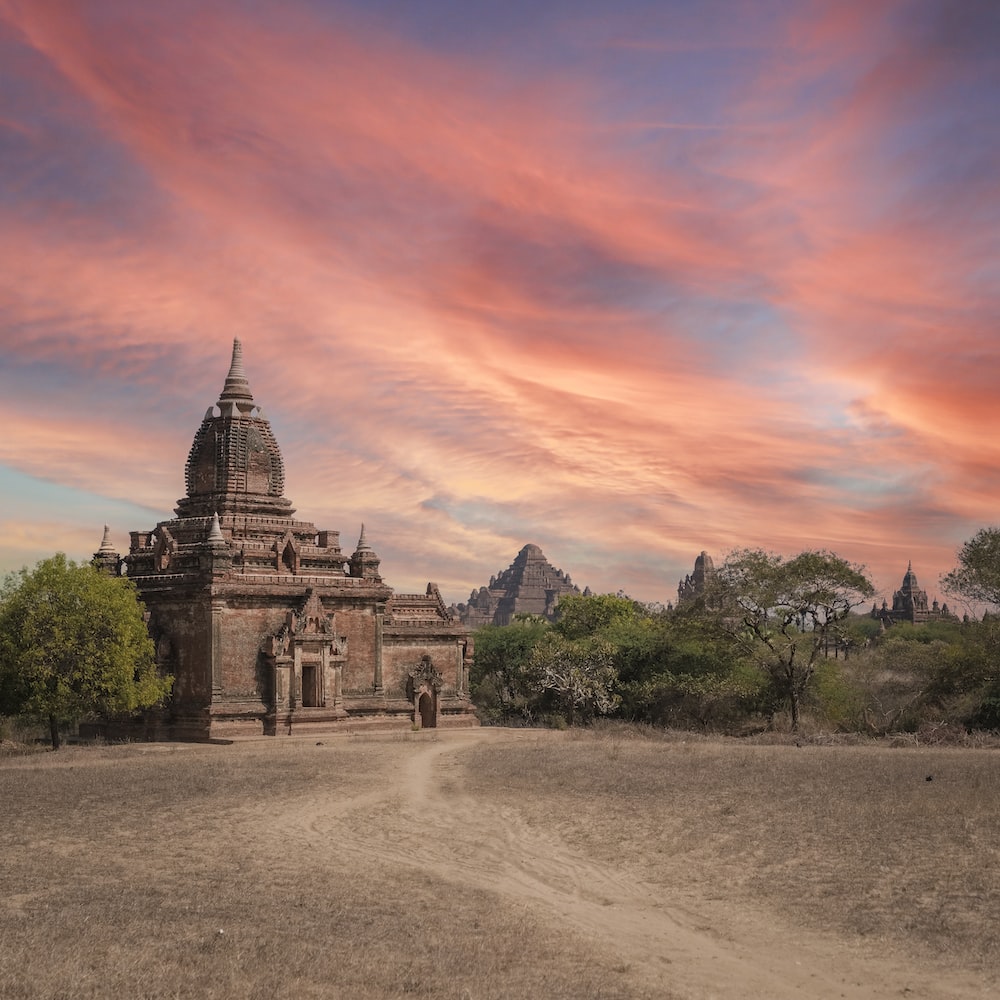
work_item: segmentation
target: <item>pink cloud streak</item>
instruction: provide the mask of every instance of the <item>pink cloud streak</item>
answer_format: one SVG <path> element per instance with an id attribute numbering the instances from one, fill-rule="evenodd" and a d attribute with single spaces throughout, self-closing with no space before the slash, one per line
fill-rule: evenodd
<path id="1" fill-rule="evenodd" d="M 544 95 L 528 80 L 510 92 L 496 86 L 501 67 L 441 56 L 350 21 L 336 32 L 298 10 L 282 27 L 235 17 L 233 8 L 183 8 L 169 20 L 123 7 L 107 22 L 82 16 L 75 4 L 5 5 L 9 15 L 156 191 L 144 228 L 119 232 L 80 209 L 59 228 L 5 212 L 0 237 L 1 289 L 20 326 L 16 354 L 21 364 L 65 362 L 107 383 L 125 374 L 158 401 L 172 381 L 194 378 L 205 407 L 218 391 L 229 337 L 244 337 L 252 384 L 271 413 L 290 464 L 289 493 L 309 518 L 350 532 L 372 507 L 385 517 L 387 539 L 409 560 L 441 554 L 473 573 L 507 564 L 534 519 L 555 543 L 588 536 L 598 552 L 614 551 L 619 536 L 685 565 L 701 549 L 753 543 L 786 550 L 823 543 L 864 561 L 874 549 L 889 583 L 912 538 L 915 499 L 932 511 L 916 482 L 929 463 L 942 505 L 961 520 L 985 516 L 987 497 L 968 483 L 975 459 L 997 455 L 989 434 L 991 349 L 983 347 L 982 311 L 966 316 L 968 259 L 975 241 L 948 246 L 940 222 L 899 213 L 873 219 L 857 207 L 894 180 L 851 169 L 906 92 L 927 80 L 904 54 L 865 72 L 854 95 L 806 123 L 789 118 L 778 97 L 817 70 L 796 58 L 745 98 L 739 128 L 707 132 L 701 149 L 720 170 L 696 177 L 668 165 L 656 171 L 607 143 L 606 123 L 587 117 L 592 84 L 570 76 Z M 112 398 L 99 416 L 56 403 L 42 414 L 27 410 L 27 388 L 11 411 L 22 431 L 0 457 L 15 467 L 122 495 L 140 490 L 144 504 L 172 507 L 199 411 L 133 416 Z M 795 349 L 747 351 L 745 382 L 725 369 L 742 348 L 702 336 L 703 307 L 688 315 L 672 304 L 680 298 L 736 304 L 750 293 L 792 327 Z M 787 43 L 831 69 L 892 6 L 842 6 L 791 26 Z M 119 473 L 94 472 L 100 457 L 122 447 L 122 417 L 138 422 L 149 457 Z M 599 286 L 612 271 L 669 304 L 655 307 Z M 930 565 L 946 569 L 956 538 L 938 538 L 919 549 Z M 843 420 L 833 429 L 803 401 L 827 398 Z M 472 526 L 462 502 L 494 512 L 495 524 Z M 863 490 L 837 483 L 846 463 Z"/>

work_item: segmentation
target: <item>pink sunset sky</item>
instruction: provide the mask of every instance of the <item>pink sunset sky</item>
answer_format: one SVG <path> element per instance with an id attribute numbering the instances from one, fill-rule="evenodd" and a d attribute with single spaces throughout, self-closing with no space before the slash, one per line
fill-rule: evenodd
<path id="1" fill-rule="evenodd" d="M 224 383 L 234 336 L 242 340 L 247 376 L 286 457 L 286 491 L 302 518 L 339 531 L 350 549 L 363 522 L 389 584 L 408 592 L 438 581 L 446 600 L 463 600 L 532 541 L 582 586 L 668 602 L 700 550 L 825 548 L 866 565 L 885 597 L 898 587 L 909 560 L 933 598 L 962 541 L 1000 518 L 1000 113 L 1000 5 L 972 0 L 552 2 L 176 2 L 0 0 L 0 571 L 61 551 L 82 560 L 97 550 L 105 522 L 123 552 L 130 532 L 171 516 L 194 432 Z"/>

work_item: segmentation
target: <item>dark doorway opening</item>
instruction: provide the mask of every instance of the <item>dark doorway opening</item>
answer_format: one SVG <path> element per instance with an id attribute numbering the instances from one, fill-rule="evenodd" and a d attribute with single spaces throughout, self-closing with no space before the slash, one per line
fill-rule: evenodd
<path id="1" fill-rule="evenodd" d="M 319 703 L 317 677 L 318 671 L 316 665 L 303 664 L 302 669 L 302 707 L 317 707 Z"/>
<path id="2" fill-rule="evenodd" d="M 436 727 L 436 713 L 434 707 L 434 700 L 430 694 L 422 693 L 419 699 L 418 708 L 421 724 L 421 728 L 432 728 Z"/>

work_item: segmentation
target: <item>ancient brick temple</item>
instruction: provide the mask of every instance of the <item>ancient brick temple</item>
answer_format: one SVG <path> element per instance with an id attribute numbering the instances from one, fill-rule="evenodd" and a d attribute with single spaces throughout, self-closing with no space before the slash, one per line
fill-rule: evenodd
<path id="1" fill-rule="evenodd" d="M 947 604 L 940 604 L 936 598 L 929 604 L 927 591 L 919 587 L 916 575 L 910 561 L 899 590 L 894 592 L 892 608 L 884 599 L 881 608 L 873 603 L 871 617 L 881 621 L 885 627 L 897 622 L 907 622 L 913 624 L 919 624 L 931 621 L 949 620 L 957 621 L 957 616 L 951 612 Z"/>
<path id="2" fill-rule="evenodd" d="M 689 603 L 704 594 L 707 585 L 713 580 L 716 572 L 713 559 L 706 551 L 702 550 L 696 558 L 692 574 L 688 574 L 678 584 L 678 605 Z"/>
<path id="3" fill-rule="evenodd" d="M 318 530 L 312 523 L 295 519 L 291 501 L 284 496 L 284 469 L 280 450 L 264 413 L 255 402 L 245 375 L 240 342 L 235 340 L 231 365 L 218 403 L 210 407 L 194 437 L 186 467 L 186 496 L 177 503 L 175 518 L 161 522 L 151 531 L 134 531 L 124 565 L 149 611 L 149 626 L 161 668 L 176 677 L 170 707 L 161 722 L 162 735 L 196 739 L 237 734 L 281 734 L 390 723 L 424 726 L 475 724 L 467 684 L 470 649 L 467 630 L 450 616 L 434 583 L 421 595 L 396 595 L 380 576 L 380 559 L 367 542 L 363 525 L 354 552 L 342 551 L 338 531 Z M 97 555 L 104 565 L 114 556 L 106 539 Z"/>
<path id="4" fill-rule="evenodd" d="M 551 564 L 537 544 L 526 544 L 507 569 L 491 578 L 489 586 L 471 592 L 468 604 L 459 604 L 452 609 L 466 626 L 474 629 L 488 624 L 507 625 L 516 614 L 532 614 L 554 619 L 559 598 L 566 594 L 579 594 L 580 590 L 566 573 Z"/>

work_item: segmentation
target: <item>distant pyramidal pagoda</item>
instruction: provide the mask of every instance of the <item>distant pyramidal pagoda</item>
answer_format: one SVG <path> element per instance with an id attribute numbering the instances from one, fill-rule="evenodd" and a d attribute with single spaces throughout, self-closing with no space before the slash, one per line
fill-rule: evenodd
<path id="1" fill-rule="evenodd" d="M 534 544 L 526 544 L 508 568 L 490 579 L 489 584 L 471 592 L 468 603 L 455 605 L 451 610 L 467 628 L 474 629 L 486 625 L 508 625 L 516 614 L 527 614 L 543 616 L 551 620 L 555 617 L 558 600 L 564 595 L 581 593 L 568 574 L 554 567 L 546 558 L 540 547 Z M 583 593 L 591 594 L 588 587 Z"/>
<path id="2" fill-rule="evenodd" d="M 425 594 L 399 595 L 380 576 L 380 559 L 367 540 L 363 524 L 353 553 L 342 551 L 338 533 L 295 518 L 291 501 L 284 496 L 284 463 L 269 422 L 254 400 L 244 368 L 241 343 L 235 340 L 229 371 L 217 403 L 208 409 L 194 437 L 185 469 L 186 496 L 177 502 L 174 519 L 161 521 L 152 530 L 132 532 L 129 554 L 120 560 L 106 532 L 94 562 L 111 573 L 123 566 L 145 604 L 159 667 L 176 678 L 168 710 L 144 724 L 150 736 L 198 739 L 237 734 L 280 734 L 389 723 L 423 726 L 475 724 L 467 683 L 471 646 L 466 629 L 448 613 L 436 585 L 429 583 Z"/>

